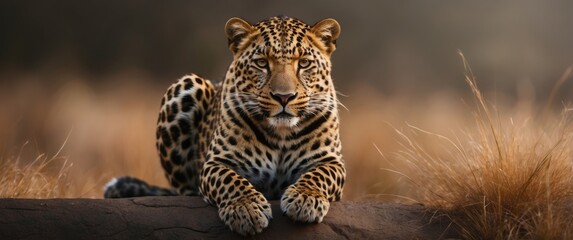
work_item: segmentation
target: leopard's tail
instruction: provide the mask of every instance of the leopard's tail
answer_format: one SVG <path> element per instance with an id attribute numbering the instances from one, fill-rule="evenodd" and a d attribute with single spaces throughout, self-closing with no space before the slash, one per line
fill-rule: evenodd
<path id="1" fill-rule="evenodd" d="M 164 188 L 157 186 L 153 186 L 139 179 L 133 177 L 125 176 L 124 177 L 114 178 L 104 186 L 104 198 L 128 198 L 132 197 L 153 196 L 171 196 L 180 195 L 173 189 Z"/>

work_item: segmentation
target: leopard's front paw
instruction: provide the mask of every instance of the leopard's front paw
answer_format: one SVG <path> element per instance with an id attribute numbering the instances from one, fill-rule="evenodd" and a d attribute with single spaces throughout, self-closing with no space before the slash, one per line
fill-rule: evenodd
<path id="1" fill-rule="evenodd" d="M 260 233 L 264 228 L 268 226 L 269 220 L 272 219 L 272 214 L 271 207 L 267 200 L 261 195 L 256 196 L 241 197 L 235 201 L 230 202 L 225 206 L 219 208 L 219 216 L 232 231 L 244 236 L 249 235 L 253 235 L 256 233 Z"/>
<path id="2" fill-rule="evenodd" d="M 313 189 L 309 187 L 302 186 L 290 185 L 286 190 L 281 199 L 281 209 L 285 214 L 294 220 L 304 222 L 321 222 L 328 211 L 330 204 L 326 197 L 322 195 L 318 189 Z"/>

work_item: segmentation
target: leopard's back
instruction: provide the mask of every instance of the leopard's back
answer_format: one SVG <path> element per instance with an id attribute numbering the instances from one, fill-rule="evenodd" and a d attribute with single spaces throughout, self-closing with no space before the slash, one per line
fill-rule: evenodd
<path id="1" fill-rule="evenodd" d="M 162 98 L 156 131 L 156 145 L 162 166 L 169 183 L 180 195 L 198 195 L 199 176 L 214 129 L 215 120 L 218 116 L 220 85 L 213 85 L 209 80 L 194 74 L 183 77 L 169 87 Z"/>

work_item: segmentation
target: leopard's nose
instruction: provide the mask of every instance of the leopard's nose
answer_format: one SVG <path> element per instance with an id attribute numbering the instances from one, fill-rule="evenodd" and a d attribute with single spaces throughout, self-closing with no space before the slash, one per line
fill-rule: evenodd
<path id="1" fill-rule="evenodd" d="M 297 93 L 289 93 L 285 94 L 273 93 L 271 91 L 271 97 L 278 102 L 284 107 L 285 106 L 291 101 L 295 99 L 297 95 Z"/>

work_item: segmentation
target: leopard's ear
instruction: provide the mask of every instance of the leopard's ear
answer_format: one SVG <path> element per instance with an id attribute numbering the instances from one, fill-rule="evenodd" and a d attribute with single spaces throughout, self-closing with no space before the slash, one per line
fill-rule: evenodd
<path id="1" fill-rule="evenodd" d="M 228 40 L 230 50 L 234 53 L 237 53 L 238 50 L 241 49 L 241 45 L 246 36 L 248 36 L 254 29 L 252 25 L 242 19 L 234 17 L 227 21 L 225 26 L 225 30 Z"/>
<path id="2" fill-rule="evenodd" d="M 311 30 L 320 41 L 324 44 L 325 50 L 328 54 L 332 53 L 336 48 L 336 41 L 340 34 L 340 27 L 339 23 L 335 20 L 331 18 L 327 18 L 320 21 L 313 26 L 312 26 Z"/>

